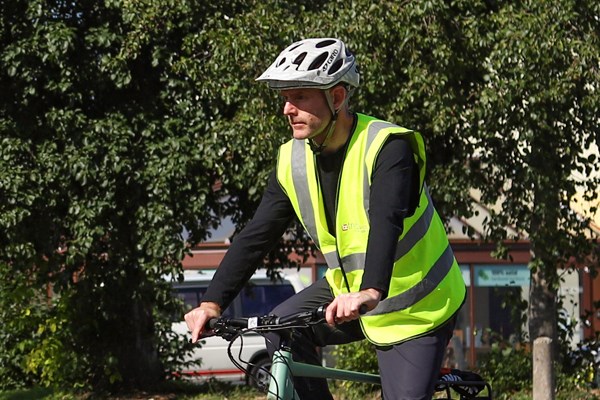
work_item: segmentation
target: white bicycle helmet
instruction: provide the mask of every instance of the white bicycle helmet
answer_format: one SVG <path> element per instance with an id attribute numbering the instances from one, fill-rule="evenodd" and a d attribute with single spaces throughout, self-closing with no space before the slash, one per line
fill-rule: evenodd
<path id="1" fill-rule="evenodd" d="M 271 89 L 281 90 L 286 89 L 305 88 L 328 89 L 339 83 L 347 83 L 353 89 L 359 86 L 360 78 L 354 55 L 349 51 L 341 40 L 333 38 L 312 38 L 295 42 L 280 53 L 274 63 L 269 66 L 257 80 L 267 82 Z"/>

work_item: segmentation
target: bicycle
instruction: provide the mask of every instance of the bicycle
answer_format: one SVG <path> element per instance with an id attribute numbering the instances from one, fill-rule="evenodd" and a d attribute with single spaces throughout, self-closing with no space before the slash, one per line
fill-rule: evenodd
<path id="1" fill-rule="evenodd" d="M 274 352 L 270 371 L 264 370 L 264 377 L 269 382 L 262 382 L 260 386 L 267 387 L 267 400 L 290 400 L 299 399 L 293 385 L 293 377 L 314 377 L 377 384 L 381 384 L 379 375 L 363 372 L 351 371 L 293 361 L 290 346 L 293 329 L 304 328 L 320 323 L 324 320 L 326 304 L 312 311 L 300 312 L 286 316 L 278 317 L 270 315 L 259 317 L 237 318 L 218 318 L 209 320 L 207 324 L 208 335 L 217 335 L 229 341 L 228 355 L 231 360 L 239 369 L 248 374 L 248 369 L 242 363 L 251 366 L 249 362 L 235 358 L 231 352 L 231 343 L 248 332 L 261 333 L 277 331 L 282 337 L 281 346 Z M 460 395 L 460 400 L 477 399 L 493 400 L 491 386 L 478 375 L 468 371 L 453 370 L 444 371 L 436 385 L 436 391 L 446 393 L 446 399 L 451 399 L 451 389 Z M 488 392 L 484 398 L 479 395 Z"/>

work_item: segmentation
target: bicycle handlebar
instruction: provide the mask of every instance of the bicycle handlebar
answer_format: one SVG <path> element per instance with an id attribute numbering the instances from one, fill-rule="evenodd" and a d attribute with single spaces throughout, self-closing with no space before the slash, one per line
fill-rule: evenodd
<path id="1" fill-rule="evenodd" d="M 299 325 L 306 325 L 318 323 L 324 319 L 327 305 L 323 305 L 311 311 L 300 312 L 281 317 L 278 317 L 270 315 L 258 317 L 228 318 L 221 317 L 217 318 L 213 318 L 208 321 L 206 325 L 206 330 L 212 331 L 216 336 L 226 336 L 231 335 L 246 329 L 253 329 L 268 328 L 272 329 L 283 328 Z"/>

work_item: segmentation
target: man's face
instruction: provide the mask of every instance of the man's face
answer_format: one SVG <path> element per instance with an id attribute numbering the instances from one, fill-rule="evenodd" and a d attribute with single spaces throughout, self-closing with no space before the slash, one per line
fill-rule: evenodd
<path id="1" fill-rule="evenodd" d="M 331 118 L 331 113 L 324 94 L 322 90 L 316 89 L 288 89 L 280 92 L 284 102 L 283 113 L 287 117 L 295 139 L 305 139 L 312 138 L 319 142 L 318 136 L 322 134 L 327 126 Z"/>

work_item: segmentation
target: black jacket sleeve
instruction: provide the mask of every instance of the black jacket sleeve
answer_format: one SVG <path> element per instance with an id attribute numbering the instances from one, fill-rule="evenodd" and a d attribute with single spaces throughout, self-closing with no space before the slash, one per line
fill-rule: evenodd
<path id="1" fill-rule="evenodd" d="M 275 171 L 270 176 L 267 187 L 264 193 L 260 204 L 251 220 L 233 240 L 231 245 L 216 272 L 207 290 L 202 299 L 203 302 L 208 301 L 218 303 L 223 310 L 230 304 L 255 271 L 267 253 L 271 250 L 281 237 L 295 215 L 292 205 L 280 186 L 277 180 Z"/>
<path id="2" fill-rule="evenodd" d="M 414 213 L 417 204 L 420 191 L 418 169 L 409 142 L 401 137 L 392 135 L 383 146 L 378 156 L 372 175 L 369 209 L 370 229 L 368 240 L 364 273 L 361 285 L 361 289 L 375 288 L 383 292 L 383 298 L 387 296 L 395 255 L 398 239 L 402 232 L 404 219 Z"/>

